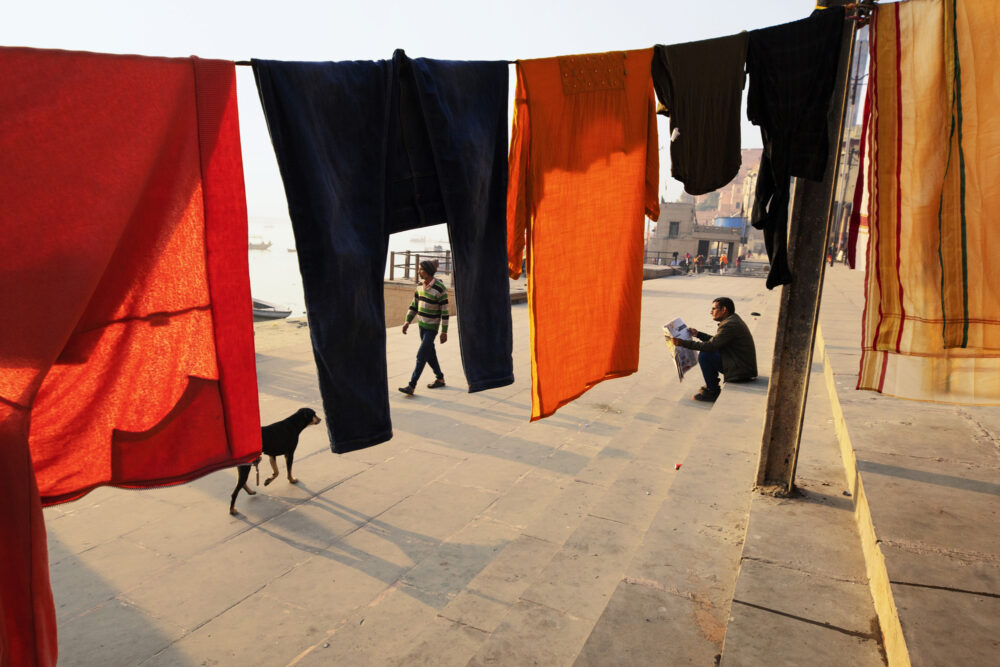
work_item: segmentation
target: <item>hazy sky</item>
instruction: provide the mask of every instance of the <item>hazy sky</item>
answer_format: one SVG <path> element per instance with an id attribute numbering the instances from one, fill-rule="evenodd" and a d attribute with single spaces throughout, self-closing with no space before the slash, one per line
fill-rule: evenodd
<path id="1" fill-rule="evenodd" d="M 0 45 L 52 48 L 175 57 L 189 56 L 242 60 L 254 57 L 283 60 L 373 60 L 389 58 L 395 48 L 404 48 L 409 56 L 451 59 L 513 59 L 644 48 L 660 43 L 676 43 L 726 35 L 794 20 L 808 15 L 815 4 L 808 0 L 609 0 L 510 0 L 506 2 L 448 0 L 357 2 L 282 0 L 274 2 L 213 2 L 209 0 L 48 1 L 12 0 L 4 3 L 0 25 Z M 286 217 L 287 208 L 250 68 L 237 68 L 239 104 L 248 204 L 251 217 Z M 760 132 L 744 120 L 743 146 L 760 147 Z M 670 182 L 666 155 L 660 164 L 664 190 Z M 660 145 L 667 137 L 666 121 L 660 120 Z M 668 187 L 671 198 L 680 191 L 676 182 Z"/>

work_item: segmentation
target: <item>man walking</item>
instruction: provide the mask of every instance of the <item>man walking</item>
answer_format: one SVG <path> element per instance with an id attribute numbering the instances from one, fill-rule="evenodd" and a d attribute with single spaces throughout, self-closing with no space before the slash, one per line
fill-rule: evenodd
<path id="1" fill-rule="evenodd" d="M 435 279 L 434 275 L 437 269 L 437 263 L 429 260 L 420 261 L 418 272 L 421 282 L 416 290 L 401 330 L 405 335 L 410 324 L 416 316 L 420 337 L 420 344 L 416 358 L 416 366 L 408 385 L 399 387 L 399 391 L 412 396 L 425 364 L 429 364 L 435 375 L 435 381 L 427 385 L 431 389 L 445 387 L 444 377 L 438 362 L 434 341 L 440 327 L 440 340 L 443 345 L 447 340 L 448 318 L 449 317 L 447 291 L 442 281 Z"/>
<path id="2" fill-rule="evenodd" d="M 746 324 L 735 312 L 735 306 L 731 298 L 721 297 L 714 300 L 710 312 L 712 317 L 718 324 L 717 334 L 713 337 L 689 327 L 690 334 L 698 340 L 688 340 L 672 337 L 672 341 L 675 345 L 699 351 L 698 361 L 706 383 L 693 398 L 698 401 L 713 402 L 717 399 L 721 391 L 719 375 L 721 373 L 727 383 L 734 382 L 745 382 L 755 379 L 757 375 L 756 354 L 753 338 Z"/>

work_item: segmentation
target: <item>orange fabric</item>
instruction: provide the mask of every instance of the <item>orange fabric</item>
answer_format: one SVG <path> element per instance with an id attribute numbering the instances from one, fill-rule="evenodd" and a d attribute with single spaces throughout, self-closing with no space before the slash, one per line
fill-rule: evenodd
<path id="1" fill-rule="evenodd" d="M 659 169 L 654 93 L 649 70 L 654 49 L 519 61 L 511 148 L 508 199 L 508 259 L 511 278 L 520 276 L 523 252 L 527 248 L 532 367 L 532 420 L 548 416 L 602 380 L 627 375 L 637 371 L 641 299 L 644 214 L 657 220 Z"/>
<path id="2" fill-rule="evenodd" d="M 246 213 L 233 62 L 132 57 L 0 47 L 0 234 L 2 269 L 0 347 L 0 562 L 5 565 L 0 577 L 0 664 L 55 664 L 56 640 L 41 505 L 71 500 L 102 484 L 138 487 L 178 483 L 255 457 L 261 451 L 246 246 Z"/>

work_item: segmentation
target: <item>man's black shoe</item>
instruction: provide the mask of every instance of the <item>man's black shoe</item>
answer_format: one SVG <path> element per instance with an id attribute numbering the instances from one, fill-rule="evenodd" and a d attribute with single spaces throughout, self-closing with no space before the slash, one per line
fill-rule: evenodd
<path id="1" fill-rule="evenodd" d="M 399 387 L 398 390 L 403 393 L 412 396 L 414 393 L 414 387 L 409 385 L 403 387 Z"/>
<path id="2" fill-rule="evenodd" d="M 721 390 L 716 390 L 714 391 L 704 388 L 692 397 L 694 400 L 704 402 L 715 402 L 720 394 Z"/>

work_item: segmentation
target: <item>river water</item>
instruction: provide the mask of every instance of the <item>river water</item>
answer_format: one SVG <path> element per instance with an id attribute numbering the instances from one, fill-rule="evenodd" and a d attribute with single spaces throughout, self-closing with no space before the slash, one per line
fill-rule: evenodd
<path id="1" fill-rule="evenodd" d="M 301 317 L 306 315 L 301 276 L 299 271 L 297 253 L 288 251 L 295 248 L 294 236 L 289 220 L 265 219 L 250 220 L 248 232 L 252 241 L 268 241 L 272 243 L 268 250 L 248 250 L 251 291 L 253 297 L 292 309 L 291 317 Z M 449 248 L 446 225 L 439 225 L 391 235 L 389 242 L 389 251 L 422 251 L 441 245 L 445 250 Z"/>

